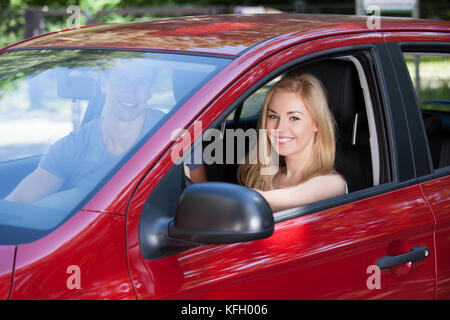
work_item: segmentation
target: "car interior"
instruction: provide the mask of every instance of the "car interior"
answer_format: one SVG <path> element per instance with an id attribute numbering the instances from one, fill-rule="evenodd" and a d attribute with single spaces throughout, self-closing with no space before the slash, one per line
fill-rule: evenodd
<path id="1" fill-rule="evenodd" d="M 327 59 L 288 70 L 284 75 L 300 73 L 310 73 L 317 77 L 322 83 L 326 91 L 329 105 L 337 124 L 337 138 L 335 168 L 346 180 L 350 192 L 366 188 L 378 183 L 379 177 L 374 177 L 372 170 L 372 161 L 371 146 L 369 126 L 364 95 L 357 68 L 353 61 L 342 59 Z M 205 166 L 208 181 L 219 181 L 237 183 L 237 171 L 238 165 L 232 164 L 214 164 Z M 225 121 L 225 129 L 256 129 L 259 113 L 246 117 L 239 117 L 243 114 L 244 100 Z M 223 153 L 226 154 L 226 145 L 232 141 L 224 141 Z M 249 142 L 247 138 L 246 143 L 247 152 Z M 236 149 L 233 155 L 236 157 Z M 204 143 L 203 148 L 208 144 Z M 237 163 L 237 157 L 234 162 Z"/>
<path id="2" fill-rule="evenodd" d="M 58 97 L 77 103 L 79 101 L 86 101 L 86 106 L 78 125 L 82 126 L 95 119 L 101 117 L 104 107 L 105 101 L 105 97 L 100 88 L 99 80 L 82 74 L 69 72 L 62 72 L 58 74 L 56 93 Z M 10 183 L 0 184 L 0 199 L 6 197 L 20 181 L 36 169 L 41 158 L 42 154 L 32 156 L 14 160 L 4 161 L 0 167 L 0 176 Z M 186 93 L 193 91 L 200 81 L 204 81 L 208 74 L 204 72 L 193 72 L 189 70 L 176 70 L 173 75 L 174 96 L 176 103 L 182 104 Z M 59 191 L 63 191 L 69 188 L 64 184 Z M 191 82 L 181 81 L 187 77 L 192 80 Z M 164 113 L 168 110 L 162 110 Z"/>
<path id="3" fill-rule="evenodd" d="M 424 125 L 428 140 L 434 169 L 442 168 L 450 165 L 450 113 L 432 111 L 422 110 L 422 114 Z"/>
<path id="4" fill-rule="evenodd" d="M 329 105 L 337 124 L 337 135 L 335 168 L 346 180 L 350 192 L 364 189 L 390 180 L 387 167 L 383 167 L 384 157 L 380 143 L 380 133 L 376 131 L 377 126 L 368 82 L 360 60 L 352 56 L 342 56 L 308 63 L 290 69 L 281 76 L 299 73 L 310 73 L 317 77 L 322 83 L 326 91 Z M 450 165 L 450 112 L 422 110 L 423 121 L 428 140 L 434 169 L 442 168 Z M 245 112 L 246 102 L 252 99 L 259 91 L 263 97 L 272 83 L 268 82 L 264 87 L 259 89 L 233 110 L 217 129 L 256 129 L 259 112 L 250 112 L 250 116 L 246 116 L 249 112 Z M 219 181 L 237 183 L 237 171 L 238 165 L 228 164 L 212 164 L 205 167 L 209 181 Z M 224 134 L 223 151 L 225 160 L 227 150 L 226 145 L 231 143 Z M 448 105 L 448 101 L 429 101 L 429 103 Z M 249 150 L 249 141 L 246 140 L 246 150 Z M 203 148 L 210 142 L 204 143 Z M 236 156 L 236 142 L 234 154 Z M 259 102 L 262 107 L 262 102 L 260 98 Z"/>
<path id="5" fill-rule="evenodd" d="M 81 126 L 100 116 L 104 102 L 104 97 L 101 93 L 98 86 L 92 78 L 76 75 L 66 74 L 58 80 L 57 93 L 58 97 L 69 99 L 73 101 L 84 100 L 89 101 L 88 105 L 81 122 Z M 37 167 L 42 155 L 34 155 L 34 156 L 3 162 L 0 168 L 0 176 L 10 183 L 0 185 L 0 199 L 6 197 L 12 190 L 11 188 L 16 186 L 21 180 L 34 171 Z M 60 190 L 66 190 L 65 185 Z"/>

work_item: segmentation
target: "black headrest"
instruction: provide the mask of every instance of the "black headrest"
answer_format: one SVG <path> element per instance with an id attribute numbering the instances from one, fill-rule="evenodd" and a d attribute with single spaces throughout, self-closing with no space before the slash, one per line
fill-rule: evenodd
<path id="1" fill-rule="evenodd" d="M 428 137 L 432 137 L 433 136 L 439 132 L 442 126 L 442 121 L 440 117 L 439 116 L 427 113 L 423 113 L 422 116 L 423 116 L 423 120 L 426 132 Z"/>
<path id="2" fill-rule="evenodd" d="M 322 83 L 326 91 L 329 107 L 332 112 L 339 127 L 345 125 L 349 122 L 353 121 L 353 116 L 357 113 L 361 111 L 364 106 L 364 102 L 359 79 L 355 66 L 351 61 L 333 60 L 327 60 L 310 64 L 290 72 L 295 74 L 304 73 L 308 73 L 317 77 Z"/>
<path id="3" fill-rule="evenodd" d="M 99 91 L 98 91 L 95 96 L 91 99 L 90 100 L 84 116 L 83 118 L 82 125 L 83 125 L 94 119 L 100 118 L 105 102 L 105 98 L 104 94 Z"/>

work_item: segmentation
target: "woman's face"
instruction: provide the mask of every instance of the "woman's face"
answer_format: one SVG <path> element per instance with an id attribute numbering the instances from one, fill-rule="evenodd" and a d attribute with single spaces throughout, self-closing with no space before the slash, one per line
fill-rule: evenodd
<path id="1" fill-rule="evenodd" d="M 318 130 L 317 124 L 311 117 L 309 112 L 304 103 L 303 99 L 297 94 L 278 89 L 273 94 L 268 105 L 266 124 L 268 138 L 272 145 L 277 150 L 278 154 L 285 157 L 294 155 L 307 156 L 305 153 L 311 152 L 315 135 Z"/>

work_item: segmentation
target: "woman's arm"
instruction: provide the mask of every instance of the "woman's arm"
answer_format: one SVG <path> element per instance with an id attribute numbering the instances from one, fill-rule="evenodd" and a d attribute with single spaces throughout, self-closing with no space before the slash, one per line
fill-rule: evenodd
<path id="1" fill-rule="evenodd" d="M 290 188 L 280 189 L 265 191 L 255 190 L 258 192 L 265 198 L 274 212 L 296 207 L 310 203 L 326 199 L 345 194 L 346 190 L 345 181 L 340 175 L 336 174 L 327 175 L 314 177 L 305 182 Z"/>

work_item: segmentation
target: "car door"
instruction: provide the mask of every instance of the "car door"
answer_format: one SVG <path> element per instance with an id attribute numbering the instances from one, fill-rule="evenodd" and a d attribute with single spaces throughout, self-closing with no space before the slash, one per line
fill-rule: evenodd
<path id="1" fill-rule="evenodd" d="M 423 39 L 428 42 L 417 43 L 408 41 L 392 44 L 391 55 L 398 62 L 399 68 L 399 78 L 403 85 L 403 93 L 408 100 L 407 106 L 409 126 L 413 128 L 417 128 L 413 142 L 415 161 L 418 167 L 419 182 L 421 190 L 436 220 L 436 247 L 437 299 L 450 299 L 450 262 L 449 258 L 450 242 L 450 164 L 449 160 L 450 130 L 449 124 L 450 114 L 448 86 L 450 75 L 450 46 L 443 37 L 435 36 L 431 38 L 422 35 Z"/>
<path id="2" fill-rule="evenodd" d="M 16 248 L 15 246 L 0 246 L 0 300 L 8 299 L 10 293 L 12 282 L 13 267 L 14 263 L 14 259 Z"/>
<path id="3" fill-rule="evenodd" d="M 190 249 L 170 252 L 159 258 L 145 260 L 140 250 L 139 227 L 141 217 L 153 206 L 145 201 L 156 190 L 167 189 L 159 203 L 176 202 L 176 197 L 170 198 L 170 190 L 177 197 L 176 181 L 167 173 L 172 166 L 169 149 L 142 182 L 129 204 L 127 218 L 128 261 L 137 297 L 141 299 L 191 299 L 195 298 L 210 299 L 435 299 L 435 272 L 434 253 L 434 220 L 415 177 L 410 140 L 401 97 L 388 51 L 379 34 L 374 33 L 363 37 L 357 35 L 319 39 L 287 49 L 263 61 L 234 82 L 197 120 L 207 127 L 219 123 L 237 106 L 254 91 L 293 65 L 305 63 L 322 55 L 339 53 L 343 56 L 358 52 L 368 57 L 367 67 L 362 69 L 369 81 L 371 98 L 379 120 L 377 131 L 388 153 L 382 157 L 392 171 L 382 183 L 332 199 L 275 214 L 275 227 L 273 235 L 261 240 L 221 245 L 201 245 Z M 403 257 L 412 253 L 423 255 L 419 261 L 412 263 Z M 383 265 L 383 259 L 392 265 Z M 169 205 L 160 205 L 168 210 Z M 188 130 L 193 131 L 193 123 Z M 380 154 L 386 151 L 381 147 Z"/>

